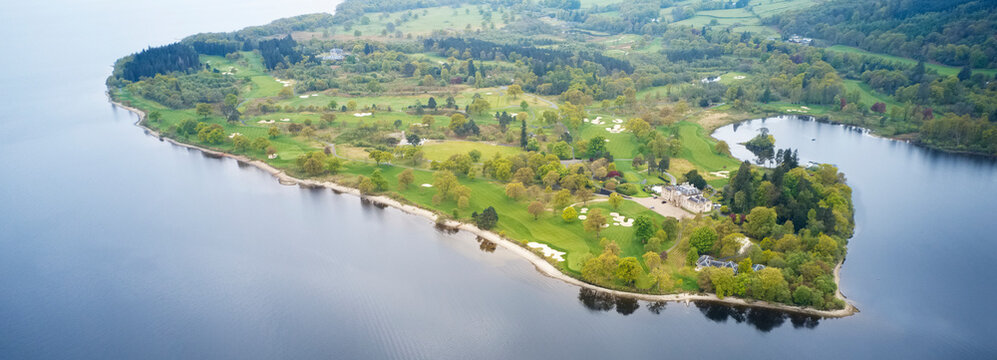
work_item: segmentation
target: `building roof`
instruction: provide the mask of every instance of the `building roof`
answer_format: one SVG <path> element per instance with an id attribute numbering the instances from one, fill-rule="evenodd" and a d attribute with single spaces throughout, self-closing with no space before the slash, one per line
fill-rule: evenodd
<path id="1" fill-rule="evenodd" d="M 724 260 L 718 260 L 709 255 L 702 255 L 696 262 L 697 267 L 715 267 L 724 268 L 724 267 L 733 269 L 735 274 L 737 274 L 740 266 L 736 263 L 730 260 L 722 261 Z M 762 269 L 766 268 L 766 266 L 761 264 L 755 264 L 751 267 L 753 271 L 758 271 Z"/>

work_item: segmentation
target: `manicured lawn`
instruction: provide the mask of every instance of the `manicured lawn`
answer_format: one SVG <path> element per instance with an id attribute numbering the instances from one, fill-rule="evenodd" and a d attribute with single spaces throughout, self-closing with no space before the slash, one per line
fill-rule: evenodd
<path id="1" fill-rule="evenodd" d="M 473 150 L 477 150 L 481 152 L 481 161 L 490 159 L 497 153 L 507 156 L 516 154 L 522 152 L 521 148 L 509 146 L 495 145 L 481 142 L 463 141 L 447 141 L 443 142 L 438 142 L 428 143 L 422 146 L 426 159 L 440 161 L 448 159 L 451 155 L 458 154 L 466 154 Z"/>
<path id="2" fill-rule="evenodd" d="M 678 128 L 679 136 L 682 142 L 682 149 L 679 157 L 687 160 L 697 167 L 704 176 L 706 176 L 705 172 L 724 170 L 725 168 L 729 170 L 737 167 L 740 162 L 728 156 L 718 154 L 713 151 L 716 142 L 707 135 L 702 127 L 694 123 L 684 121 L 677 124 Z"/>
<path id="3" fill-rule="evenodd" d="M 887 105 L 886 110 L 888 114 L 891 109 L 902 105 L 890 97 L 874 90 L 866 84 L 858 80 L 844 80 L 844 85 L 847 92 L 851 92 L 858 90 L 861 95 L 859 100 L 867 107 L 872 105 L 877 102 L 882 102 Z"/>

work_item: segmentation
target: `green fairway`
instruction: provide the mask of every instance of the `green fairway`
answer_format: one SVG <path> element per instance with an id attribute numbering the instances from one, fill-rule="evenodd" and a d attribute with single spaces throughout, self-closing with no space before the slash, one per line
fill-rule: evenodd
<path id="1" fill-rule="evenodd" d="M 861 81 L 857 80 L 843 80 L 846 91 L 850 93 L 854 91 L 858 90 L 860 94 L 860 101 L 867 107 L 872 105 L 877 102 L 882 102 L 887 105 L 886 112 L 888 113 L 895 107 L 903 107 L 903 105 L 896 101 L 890 96 L 880 93 L 872 89 L 868 85 Z"/>
<path id="2" fill-rule="evenodd" d="M 708 136 L 700 125 L 690 122 L 684 121 L 677 124 L 679 137 L 682 142 L 682 150 L 679 157 L 688 160 L 699 169 L 701 173 L 723 170 L 725 169 L 729 170 L 737 167 L 739 163 L 736 159 L 725 155 L 721 155 L 714 152 L 715 141 Z"/>

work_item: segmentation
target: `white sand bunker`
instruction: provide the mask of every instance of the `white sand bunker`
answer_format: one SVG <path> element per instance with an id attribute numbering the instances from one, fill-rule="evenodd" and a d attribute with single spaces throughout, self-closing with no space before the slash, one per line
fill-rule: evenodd
<path id="1" fill-rule="evenodd" d="M 740 75 L 736 76 L 734 76 L 734 79 L 737 80 L 741 80 L 746 78 L 746 76 Z"/>
<path id="2" fill-rule="evenodd" d="M 618 119 L 614 119 L 613 122 L 617 124 L 622 124 L 624 121 L 622 119 L 616 118 Z"/>
<path id="3" fill-rule="evenodd" d="M 268 159 L 276 159 L 278 156 L 279 155 L 275 153 L 270 155 L 269 154 Z"/>
<path id="4" fill-rule="evenodd" d="M 240 136 L 243 134 L 236 132 L 231 134 L 228 137 L 231 139 L 235 137 L 236 136 Z"/>
<path id="5" fill-rule="evenodd" d="M 600 120 L 603 118 L 599 117 L 595 117 L 597 118 L 591 120 L 590 123 L 596 125 L 604 124 L 606 123 Z"/>
<path id="6" fill-rule="evenodd" d="M 309 95 L 302 95 L 298 97 L 304 99 L 309 97 Z"/>
<path id="7" fill-rule="evenodd" d="M 787 112 L 795 112 L 806 113 L 809 111 L 806 109 L 786 109 Z"/>
<path id="8" fill-rule="evenodd" d="M 627 218 L 615 212 L 611 212 L 610 214 L 614 223 L 613 224 L 614 226 L 633 227 L 634 218 Z"/>
<path id="9" fill-rule="evenodd" d="M 292 83 L 292 81 L 288 80 L 282 80 L 278 78 L 274 78 L 276 82 L 280 83 L 285 87 L 289 87 Z"/>
<path id="10" fill-rule="evenodd" d="M 354 113 L 353 116 L 358 117 L 364 117 L 373 115 L 373 114 L 368 112 L 366 113 Z"/>
<path id="11" fill-rule="evenodd" d="M 284 118 L 280 120 L 283 122 L 288 122 L 291 120 L 288 118 Z"/>
<path id="12" fill-rule="evenodd" d="M 319 95 L 320 94 L 314 93 L 309 96 L 314 97 L 315 97 Z"/>
<path id="13" fill-rule="evenodd" d="M 545 257 L 549 257 L 561 262 L 566 261 L 563 257 L 567 252 L 558 251 L 551 248 L 548 245 L 535 242 L 529 242 L 527 245 L 528 247 L 536 249 L 537 248 L 541 249 Z"/>
<path id="14" fill-rule="evenodd" d="M 605 142 L 610 142 L 610 139 L 605 139 L 604 138 Z"/>
<path id="15" fill-rule="evenodd" d="M 260 120 L 256 122 L 260 124 L 272 124 L 276 122 L 276 120 Z"/>
<path id="16" fill-rule="evenodd" d="M 586 220 L 587 218 L 587 216 L 585 215 L 579 215 L 578 218 L 580 220 Z"/>
<path id="17" fill-rule="evenodd" d="M 423 187 L 429 188 L 433 187 L 433 185 L 428 183 L 424 183 L 420 185 Z"/>
<path id="18" fill-rule="evenodd" d="M 626 128 L 616 123 L 613 127 L 609 127 L 605 128 L 608 132 L 612 133 L 617 134 L 624 132 Z"/>
<path id="19" fill-rule="evenodd" d="M 729 171 L 726 170 L 722 171 L 710 172 L 709 174 L 714 176 L 724 178 L 728 178 L 729 176 Z"/>
<path id="20" fill-rule="evenodd" d="M 584 207 L 582 209 L 581 207 L 580 213 L 584 214 L 588 212 L 589 209 Z"/>

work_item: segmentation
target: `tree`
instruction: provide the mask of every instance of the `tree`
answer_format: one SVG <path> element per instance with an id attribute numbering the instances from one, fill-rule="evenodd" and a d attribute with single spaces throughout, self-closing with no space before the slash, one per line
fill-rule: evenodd
<path id="1" fill-rule="evenodd" d="M 566 207 L 562 212 L 561 216 L 565 223 L 571 223 L 573 222 L 578 218 L 578 214 L 574 207 Z"/>
<path id="2" fill-rule="evenodd" d="M 718 234 L 712 227 L 706 226 L 701 226 L 703 227 L 696 228 L 691 235 L 689 241 L 691 246 L 697 249 L 698 254 L 702 254 L 707 253 L 711 250 L 718 239 Z"/>
<path id="3" fill-rule="evenodd" d="M 650 217 L 643 215 L 637 217 L 634 221 L 634 234 L 637 239 L 642 243 L 646 243 L 654 235 L 655 231 L 653 222 Z"/>
<path id="4" fill-rule="evenodd" d="M 653 270 L 657 268 L 661 265 L 661 257 L 658 252 L 649 251 L 642 255 L 645 264 L 649 270 Z"/>
<path id="5" fill-rule="evenodd" d="M 751 285 L 751 291 L 754 296 L 761 300 L 776 302 L 784 302 L 790 299 L 790 294 L 788 284 L 779 268 L 771 267 L 767 267 L 757 272 L 757 276 Z"/>
<path id="6" fill-rule="evenodd" d="M 764 207 L 754 207 L 746 217 L 747 222 L 743 226 L 746 233 L 753 238 L 760 240 L 771 235 L 776 227 L 777 215 L 775 209 Z"/>
<path id="7" fill-rule="evenodd" d="M 265 149 L 271 145 L 270 141 L 267 139 L 263 137 L 257 137 L 252 141 L 251 148 L 260 151 L 265 151 Z"/>
<path id="8" fill-rule="evenodd" d="M 196 114 L 200 116 L 205 119 L 209 116 L 210 116 L 212 112 L 212 108 L 210 104 L 204 103 L 198 103 L 196 106 Z"/>
<path id="9" fill-rule="evenodd" d="M 693 266 L 697 262 L 699 257 L 700 257 L 699 253 L 696 247 L 691 247 L 688 253 L 687 252 L 686 263 L 689 266 Z"/>
<path id="10" fill-rule="evenodd" d="M 380 169 L 376 169 L 371 173 L 370 179 L 375 186 L 375 191 L 384 191 L 388 189 L 388 183 L 386 179 L 383 175 Z"/>
<path id="11" fill-rule="evenodd" d="M 427 107 L 429 108 L 436 109 L 437 105 L 437 103 L 434 97 L 430 97 L 427 103 Z"/>
<path id="12" fill-rule="evenodd" d="M 606 218 L 602 214 L 601 209 L 593 209 L 587 214 L 587 218 L 584 222 L 584 227 L 585 231 L 594 233 L 596 238 L 598 239 L 603 226 L 606 222 Z"/>
<path id="13" fill-rule="evenodd" d="M 537 220 L 541 214 L 546 210 L 544 204 L 539 201 L 534 201 L 529 204 L 527 210 L 534 218 L 534 220 Z"/>
<path id="14" fill-rule="evenodd" d="M 617 193 L 612 193 L 609 197 L 608 201 L 610 205 L 613 209 L 619 209 L 619 208 L 623 201 L 623 198 Z"/>
<path id="15" fill-rule="evenodd" d="M 148 115 L 148 119 L 152 122 L 157 122 L 161 119 L 162 115 L 163 114 L 159 111 L 151 111 Z"/>
<path id="16" fill-rule="evenodd" d="M 525 112 L 529 109 L 529 105 L 527 101 L 523 100 L 520 104 L 520 107 L 523 112 Z"/>
<path id="17" fill-rule="evenodd" d="M 274 125 L 272 125 L 268 130 L 268 136 L 271 138 L 275 138 L 280 135 L 280 131 L 278 127 Z"/>
<path id="18" fill-rule="evenodd" d="M 397 177 L 399 189 L 404 190 L 410 186 L 414 180 L 414 173 L 412 169 L 406 169 L 400 173 Z"/>
<path id="19" fill-rule="evenodd" d="M 309 175 L 314 176 L 319 175 L 325 172 L 326 155 L 320 151 L 316 151 L 300 155 L 297 159 L 297 164 Z"/>
<path id="20" fill-rule="evenodd" d="M 593 198 L 594 195 L 592 190 L 586 187 L 583 187 L 576 190 L 576 196 L 583 204 L 584 205 Z"/>
<path id="21" fill-rule="evenodd" d="M 394 158 L 394 154 L 390 152 L 378 150 L 374 150 L 369 153 L 368 157 L 375 161 L 376 165 L 380 166 L 380 163 L 385 163 L 389 162 Z"/>
<path id="22" fill-rule="evenodd" d="M 462 126 L 468 122 L 465 116 L 459 113 L 456 113 L 451 116 L 451 121 L 448 126 L 450 130 L 455 131 Z"/>
<path id="23" fill-rule="evenodd" d="M 707 184 L 704 178 L 700 174 L 699 176 L 698 170 L 694 169 L 687 172 L 684 176 L 689 183 L 697 188 L 701 190 L 704 189 Z"/>
<path id="24" fill-rule="evenodd" d="M 482 98 L 477 98 L 471 101 L 473 102 L 469 106 L 470 112 L 474 114 L 482 114 L 490 108 L 490 103 L 486 100 Z"/>
<path id="25" fill-rule="evenodd" d="M 514 85 L 509 85 L 507 91 L 509 95 L 513 97 L 513 99 L 517 99 L 519 95 L 523 94 L 523 91 L 520 85 L 512 84 Z"/>
<path id="26" fill-rule="evenodd" d="M 420 144 L 422 140 L 419 135 L 415 134 L 409 134 L 406 136 L 406 140 L 409 144 L 417 146 L 420 145 Z"/>
<path id="27" fill-rule="evenodd" d="M 871 111 L 881 114 L 885 113 L 886 109 L 886 105 L 884 103 L 880 102 L 875 102 L 870 108 Z"/>
<path id="28" fill-rule="evenodd" d="M 598 135 L 590 139 L 590 140 L 586 149 L 586 156 L 590 159 L 596 159 L 601 158 L 608 153 L 605 145 L 606 141 L 605 137 Z"/>
<path id="29" fill-rule="evenodd" d="M 526 122 L 524 119 L 521 123 L 520 145 L 524 150 L 527 147 L 528 143 L 528 136 L 527 131 Z"/>
<path id="30" fill-rule="evenodd" d="M 344 160 L 334 157 L 330 157 L 326 163 L 326 168 L 330 173 L 335 174 L 339 172 L 341 168 L 345 165 Z"/>
<path id="31" fill-rule="evenodd" d="M 480 161 L 482 154 L 479 150 L 475 149 L 474 149 L 470 151 L 469 150 L 468 154 L 472 161 L 476 163 Z"/>
<path id="32" fill-rule="evenodd" d="M 236 135 L 232 137 L 233 147 L 236 151 L 244 152 L 250 148 L 251 143 L 247 136 L 240 135 Z"/>
<path id="33" fill-rule="evenodd" d="M 526 188 L 522 183 L 518 182 L 513 182 L 506 185 L 505 192 L 510 199 L 517 200 L 524 196 L 526 192 Z"/>
<path id="34" fill-rule="evenodd" d="M 496 224 L 498 220 L 498 216 L 493 206 L 489 206 L 480 214 L 474 219 L 476 223 L 479 228 L 487 230 L 493 228 Z"/>
<path id="35" fill-rule="evenodd" d="M 709 272 L 709 277 L 718 298 L 722 299 L 727 296 L 735 294 L 736 286 L 733 269 L 725 267 L 721 268 L 712 268 Z"/>
<path id="36" fill-rule="evenodd" d="M 641 267 L 638 261 L 635 257 L 625 257 L 619 261 L 615 272 L 616 278 L 628 285 L 632 285 L 639 277 L 642 271 Z"/>
<path id="37" fill-rule="evenodd" d="M 554 208 L 562 208 L 566 207 L 572 203 L 572 195 L 570 191 L 566 189 L 561 189 L 553 195 L 551 202 Z"/>
<path id="38" fill-rule="evenodd" d="M 961 69 L 957 75 L 957 78 L 961 81 L 966 81 L 970 79 L 972 74 L 972 70 L 968 64 Z"/>
<path id="39" fill-rule="evenodd" d="M 549 110 L 544 110 L 541 117 L 544 124 L 548 125 L 552 125 L 556 123 L 558 119 L 558 116 L 556 112 Z"/>

